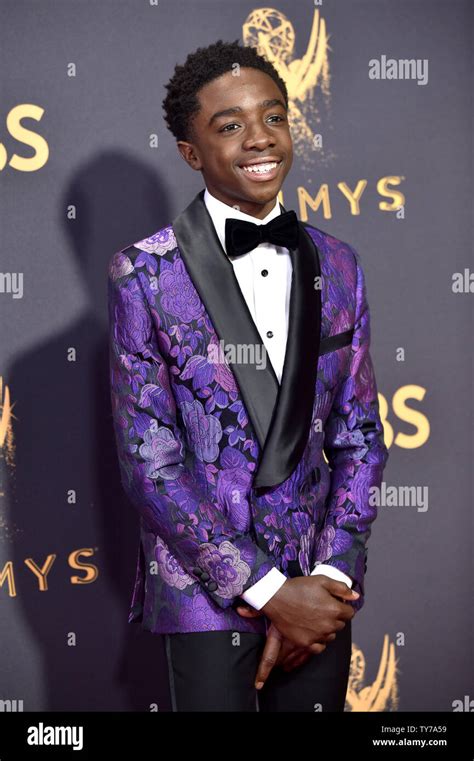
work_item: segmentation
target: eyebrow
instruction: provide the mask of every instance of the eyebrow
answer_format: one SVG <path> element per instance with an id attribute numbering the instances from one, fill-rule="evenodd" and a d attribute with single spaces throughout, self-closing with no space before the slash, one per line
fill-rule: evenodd
<path id="1" fill-rule="evenodd" d="M 233 115 L 239 113 L 241 113 L 245 110 L 238 106 L 234 106 L 224 110 L 217 112 L 210 118 L 209 123 L 209 127 L 218 117 Z M 283 102 L 277 98 L 264 100 L 256 106 L 263 109 L 279 105 L 286 111 L 288 109 Z"/>

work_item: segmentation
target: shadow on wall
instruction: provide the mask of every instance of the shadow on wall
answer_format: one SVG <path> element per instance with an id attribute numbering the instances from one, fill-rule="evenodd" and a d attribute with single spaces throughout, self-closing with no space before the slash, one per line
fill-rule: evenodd
<path id="1" fill-rule="evenodd" d="M 170 710 L 163 638 L 142 631 L 139 624 L 127 624 L 128 609 L 133 587 L 139 536 L 138 514 L 126 498 L 120 480 L 110 405 L 108 354 L 107 265 L 113 253 L 171 223 L 167 190 L 155 171 L 117 151 L 100 154 L 73 176 L 63 195 L 59 216 L 91 301 L 86 313 L 76 322 L 17 359 L 6 375 L 14 406 L 15 478 L 7 495 L 11 521 L 18 529 L 6 558 L 13 560 L 17 597 L 43 658 L 46 700 L 43 706 L 31 705 L 24 695 L 24 710 L 148 710 L 154 702 L 160 710 Z M 71 577 L 86 578 L 86 570 L 71 567 L 71 553 L 88 547 L 93 553 L 77 560 L 97 566 L 98 577 L 90 583 L 71 583 Z M 46 591 L 40 591 L 38 578 L 24 563 L 30 557 L 41 570 L 51 555 Z M 54 299 L 55 289 L 68 289 L 68 282 L 54 282 L 46 294 L 36 294 L 37 300 Z M 76 220 L 66 219 L 69 206 L 76 206 Z M 76 504 L 68 503 L 69 490 L 76 490 Z M 70 348 L 76 349 L 76 362 L 67 361 Z M 75 646 L 70 645 L 71 632 L 76 638 Z"/>

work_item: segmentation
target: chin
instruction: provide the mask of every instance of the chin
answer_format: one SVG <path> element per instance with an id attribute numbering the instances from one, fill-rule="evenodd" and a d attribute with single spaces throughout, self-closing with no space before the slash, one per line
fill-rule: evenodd
<path id="1" fill-rule="evenodd" d="M 249 192 L 248 188 L 243 189 L 243 195 L 250 200 L 253 200 L 257 202 L 266 202 L 276 197 L 279 193 L 282 187 L 282 183 L 277 183 L 277 184 L 270 186 L 265 187 L 261 186 L 257 186 L 254 190 Z"/>

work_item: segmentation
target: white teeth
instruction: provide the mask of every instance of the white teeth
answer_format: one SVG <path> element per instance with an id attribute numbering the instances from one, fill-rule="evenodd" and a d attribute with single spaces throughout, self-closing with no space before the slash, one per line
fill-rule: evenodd
<path id="1" fill-rule="evenodd" d="M 245 171 L 250 172 L 263 174 L 269 172 L 278 166 L 278 162 L 272 162 L 265 164 L 260 164 L 248 166 L 244 166 L 242 167 Z"/>

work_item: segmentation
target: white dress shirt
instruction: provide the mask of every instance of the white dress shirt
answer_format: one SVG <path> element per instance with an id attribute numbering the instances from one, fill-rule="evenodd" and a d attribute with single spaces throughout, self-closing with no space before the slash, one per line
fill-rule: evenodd
<path id="1" fill-rule="evenodd" d="M 261 337 L 278 380 L 281 382 L 287 339 L 292 268 L 291 259 L 288 249 L 265 242 L 245 254 L 230 259 L 241 290 L 258 331 Z M 225 252 L 225 222 L 228 217 L 237 218 L 259 224 L 266 224 L 283 212 L 277 199 L 273 208 L 263 219 L 256 218 L 226 204 L 211 195 L 206 186 L 204 200 L 222 246 Z M 260 610 L 280 588 L 287 579 L 283 573 L 274 567 L 261 579 L 245 591 L 241 596 L 251 606 Z M 352 588 L 352 579 L 337 568 L 317 561 L 310 575 L 321 573 L 344 582 Z"/>

